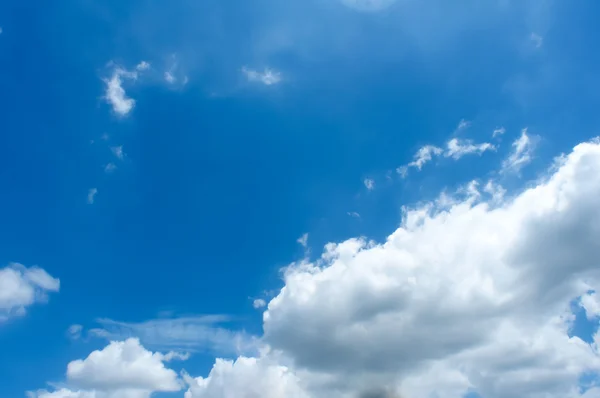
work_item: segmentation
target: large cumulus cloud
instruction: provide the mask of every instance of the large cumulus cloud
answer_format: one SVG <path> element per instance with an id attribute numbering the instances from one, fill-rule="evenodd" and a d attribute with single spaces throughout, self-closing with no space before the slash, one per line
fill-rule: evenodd
<path id="1" fill-rule="evenodd" d="M 471 189 L 467 198 L 456 198 L 442 209 L 433 202 L 405 211 L 402 225 L 380 244 L 359 238 L 327 246 L 318 261 L 293 264 L 285 271 L 284 286 L 264 312 L 264 341 L 270 348 L 260 359 L 239 359 L 234 363 L 217 362 L 210 376 L 192 385 L 187 397 L 255 397 L 244 385 L 261 386 L 251 380 L 269 380 L 261 391 L 264 396 L 358 397 L 385 391 L 386 396 L 458 398 L 473 390 L 485 398 L 592 397 L 599 392 L 592 388 L 583 395 L 579 387 L 580 376 L 600 371 L 598 335 L 591 345 L 569 333 L 573 320 L 571 306 L 580 299 L 593 312 L 592 292 L 600 287 L 600 142 L 596 141 L 579 144 L 573 151 L 557 160 L 546 179 L 519 194 L 504 199 Z M 286 372 L 271 367 L 274 360 L 286 361 Z M 289 385 L 293 379 L 294 395 L 281 386 Z M 228 382 L 211 382 L 217 377 Z"/>

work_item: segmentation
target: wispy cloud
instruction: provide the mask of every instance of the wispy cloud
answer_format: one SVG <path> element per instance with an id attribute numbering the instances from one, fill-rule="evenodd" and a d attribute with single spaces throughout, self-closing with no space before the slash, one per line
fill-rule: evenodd
<path id="1" fill-rule="evenodd" d="M 527 128 L 524 128 L 521 132 L 521 136 L 512 143 L 512 151 L 506 160 L 502 164 L 501 173 L 509 173 L 507 172 L 519 173 L 524 166 L 531 162 L 536 144 L 537 140 L 537 137 L 530 137 L 527 133 Z"/>
<path id="2" fill-rule="evenodd" d="M 347 215 L 354 218 L 359 218 L 361 217 L 359 213 L 354 211 L 350 211 L 352 212 L 347 212 Z"/>
<path id="3" fill-rule="evenodd" d="M 297 243 L 298 243 L 305 248 L 307 247 L 308 239 L 309 235 L 308 233 L 304 233 L 301 237 L 297 239 Z"/>
<path id="4" fill-rule="evenodd" d="M 262 72 L 244 67 L 243 66 L 242 71 L 250 82 L 258 82 L 262 83 L 266 85 L 272 85 L 277 84 L 281 82 L 281 73 L 272 69 L 267 68 Z"/>
<path id="5" fill-rule="evenodd" d="M 540 35 L 534 32 L 532 32 L 530 36 L 530 40 L 536 49 L 542 47 L 543 43 L 543 37 Z"/>
<path id="6" fill-rule="evenodd" d="M 413 158 L 414 160 L 406 165 L 398 168 L 397 171 L 402 177 L 406 177 L 409 168 L 415 168 L 420 171 L 424 165 L 433 159 L 433 157 L 442 154 L 443 150 L 441 148 L 431 145 L 425 145 L 419 149 L 416 153 Z"/>
<path id="7" fill-rule="evenodd" d="M 97 188 L 93 188 L 89 189 L 87 197 L 87 203 L 89 204 L 93 204 L 95 200 L 95 197 L 98 191 Z"/>
<path id="8" fill-rule="evenodd" d="M 503 127 L 499 127 L 493 130 L 492 137 L 495 138 L 502 135 L 506 132 L 506 129 Z"/>
<path id="9" fill-rule="evenodd" d="M 373 179 L 369 178 L 365 178 L 363 181 L 364 184 L 367 189 L 367 190 L 372 191 L 374 188 L 375 190 L 375 182 Z"/>
<path id="10" fill-rule="evenodd" d="M 117 167 L 113 162 L 106 164 L 105 168 L 104 166 L 104 171 L 107 173 L 111 173 L 115 171 Z"/>
<path id="11" fill-rule="evenodd" d="M 224 327 L 222 325 L 231 321 L 230 317 L 219 315 L 211 316 L 194 316 L 175 318 L 160 318 L 137 323 L 131 322 L 122 322 L 109 319 L 102 319 L 96 320 L 102 327 L 89 330 L 87 334 L 109 340 L 124 340 L 130 337 L 138 337 L 146 345 L 157 349 L 195 352 L 196 351 L 212 351 L 220 353 L 237 354 L 253 351 L 256 347 L 256 339 L 242 331 L 234 331 Z"/>
<path id="12" fill-rule="evenodd" d="M 120 160 L 123 160 L 124 158 L 123 146 L 116 146 L 116 147 L 112 147 L 111 150 L 115 157 L 116 157 Z"/>
<path id="13" fill-rule="evenodd" d="M 81 338 L 83 329 L 83 326 L 78 324 L 73 324 L 68 328 L 67 333 L 67 337 L 72 340 L 77 340 Z"/>
<path id="14" fill-rule="evenodd" d="M 470 121 L 463 119 L 462 118 L 458 125 L 456 130 L 458 131 L 463 130 L 469 127 L 470 127 L 471 123 Z"/>
<path id="15" fill-rule="evenodd" d="M 457 160 L 466 155 L 471 154 L 481 154 L 486 151 L 491 150 L 496 150 L 493 144 L 487 143 L 475 144 L 470 140 L 460 140 L 455 138 L 450 140 L 447 144 L 447 148 L 443 155 L 446 157 L 450 157 Z"/>

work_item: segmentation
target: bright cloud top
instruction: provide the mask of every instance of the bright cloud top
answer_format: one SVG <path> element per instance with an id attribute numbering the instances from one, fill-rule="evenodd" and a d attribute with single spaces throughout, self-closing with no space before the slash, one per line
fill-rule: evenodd
<path id="1" fill-rule="evenodd" d="M 109 79 L 104 79 L 106 87 L 104 99 L 111 105 L 114 112 L 121 116 L 125 116 L 131 112 L 135 105 L 135 100 L 127 96 L 125 89 L 123 87 L 124 79 L 135 80 L 139 77 L 139 72 L 145 71 L 150 68 L 150 64 L 145 61 L 141 61 L 132 72 L 120 67 L 115 68 L 112 75 Z"/>
<path id="2" fill-rule="evenodd" d="M 43 269 L 36 267 L 28 268 L 20 264 L 14 263 L 7 267 L 0 269 L 0 322 L 4 321 L 13 316 L 23 316 L 26 312 L 26 308 L 36 303 L 41 303 L 47 301 L 48 293 L 58 292 L 60 288 L 60 281 L 49 274 Z"/>
<path id="3" fill-rule="evenodd" d="M 153 392 L 172 392 L 181 390 L 181 383 L 176 372 L 165 367 L 164 362 L 173 358 L 175 354 L 167 354 L 153 353 L 145 349 L 137 339 L 132 338 L 121 342 L 112 342 L 102 350 L 92 352 L 86 359 L 73 361 L 68 364 L 66 375 L 68 384 L 74 389 L 66 388 L 52 392 L 42 390 L 30 394 L 31 397 L 44 398 L 92 398 L 149 398 Z"/>
<path id="4" fill-rule="evenodd" d="M 596 333 L 592 345 L 568 334 L 573 321 L 570 305 L 581 296 L 587 311 L 595 313 L 597 298 L 588 292 L 600 290 L 600 209 L 596 203 L 600 192 L 600 141 L 579 144 L 570 154 L 563 156 L 545 181 L 510 198 L 495 194 L 503 190 L 490 182 L 481 193 L 475 184 L 469 184 L 471 194 L 441 210 L 434 202 L 406 211 L 402 224 L 383 244 L 354 238 L 338 244 L 328 244 L 319 260 L 291 265 L 284 274 L 285 285 L 264 312 L 264 343 L 270 347 L 258 358 L 240 357 L 236 362 L 218 360 L 208 377 L 191 380 L 186 397 L 351 397 L 369 396 L 373 391 L 389 391 L 408 398 L 419 397 L 461 398 L 471 390 L 486 398 L 597 397 L 600 389 L 593 388 L 584 394 L 578 389 L 581 375 L 600 372 L 600 336 Z"/>

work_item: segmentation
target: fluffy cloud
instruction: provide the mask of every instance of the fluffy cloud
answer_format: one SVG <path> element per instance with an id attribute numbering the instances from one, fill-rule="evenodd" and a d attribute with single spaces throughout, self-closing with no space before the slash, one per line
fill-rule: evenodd
<path id="1" fill-rule="evenodd" d="M 272 362 L 265 358 L 260 359 L 243 357 L 239 357 L 235 362 L 221 359 L 217 360 L 208 377 L 204 378 L 200 377 L 195 379 L 188 376 L 184 377 L 189 385 L 189 390 L 185 393 L 184 398 L 280 398 L 308 398 L 309 396 L 301 387 L 298 377 L 286 367 Z"/>
<path id="2" fill-rule="evenodd" d="M 442 209 L 432 202 L 417 208 L 406 209 L 401 226 L 380 244 L 357 237 L 338 244 L 328 244 L 318 261 L 293 264 L 285 271 L 285 285 L 264 312 L 264 343 L 270 347 L 258 358 L 240 358 L 235 362 L 218 360 L 209 376 L 192 381 L 186 397 L 346 397 L 384 396 L 458 398 L 473 390 L 485 398 L 567 398 L 599 396 L 596 388 L 584 394 L 579 390 L 580 376 L 600 372 L 600 336 L 596 333 L 593 345 L 569 334 L 573 319 L 571 303 L 584 295 L 581 305 L 588 306 L 589 291 L 600 289 L 600 208 L 596 201 L 600 193 L 600 141 L 579 144 L 569 155 L 562 156 L 546 180 L 508 199 L 495 183 L 488 183 L 481 194 L 474 183 L 466 200 L 455 199 Z"/>
<path id="3" fill-rule="evenodd" d="M 44 398 L 148 398 L 154 392 L 172 392 L 181 390 L 182 386 L 175 371 L 165 367 L 163 362 L 175 358 L 175 353 L 165 355 L 148 351 L 140 344 L 139 340 L 133 338 L 120 342 L 112 342 L 102 350 L 92 352 L 86 359 L 73 361 L 67 365 L 67 383 L 77 389 L 63 389 L 52 392 L 42 390 L 30 394 L 31 397 Z"/>
<path id="4" fill-rule="evenodd" d="M 581 301 L 580 302 L 586 313 L 587 318 L 591 320 L 600 317 L 600 299 L 595 291 L 585 295 L 581 297 Z"/>
<path id="5" fill-rule="evenodd" d="M 145 71 L 150 68 L 150 64 L 145 61 L 141 61 L 132 72 L 120 67 L 115 68 L 110 78 L 104 80 L 106 87 L 104 99 L 112 106 L 115 113 L 121 116 L 125 116 L 130 113 L 135 105 L 135 100 L 128 97 L 124 88 L 123 87 L 123 79 L 134 80 L 138 79 L 139 72 Z"/>
<path id="6" fill-rule="evenodd" d="M 281 73 L 276 71 L 272 69 L 267 68 L 262 72 L 244 67 L 243 66 L 242 72 L 246 77 L 249 82 L 258 82 L 262 83 L 266 85 L 273 85 L 281 82 Z"/>
<path id="7" fill-rule="evenodd" d="M 12 263 L 7 267 L 0 269 L 0 322 L 6 320 L 12 316 L 24 315 L 27 307 L 37 303 L 46 301 L 48 293 L 59 291 L 60 285 L 59 279 L 54 278 L 41 268 L 35 267 L 28 268 L 20 264 Z"/>

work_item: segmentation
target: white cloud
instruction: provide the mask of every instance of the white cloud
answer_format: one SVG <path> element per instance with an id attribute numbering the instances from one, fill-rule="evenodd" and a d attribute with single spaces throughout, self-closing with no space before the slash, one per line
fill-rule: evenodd
<path id="1" fill-rule="evenodd" d="M 143 61 L 137 65 L 134 71 L 129 71 L 120 67 L 115 68 L 110 79 L 104 79 L 106 87 L 104 99 L 112 106 L 114 112 L 121 116 L 125 116 L 130 113 L 135 105 L 135 100 L 128 97 L 124 88 L 123 87 L 123 79 L 136 80 L 138 77 L 138 73 L 146 70 L 150 68 L 150 64 L 144 61 Z"/>
<path id="2" fill-rule="evenodd" d="M 418 150 L 414 156 L 414 160 L 407 165 L 397 168 L 397 173 L 401 175 L 403 178 L 407 176 L 408 169 L 412 167 L 420 171 L 425 164 L 432 160 L 434 156 L 442 155 L 443 151 L 441 148 L 431 145 L 425 145 Z"/>
<path id="3" fill-rule="evenodd" d="M 267 304 L 265 300 L 260 298 L 258 299 L 254 299 L 253 302 L 253 307 L 256 309 L 264 308 Z"/>
<path id="4" fill-rule="evenodd" d="M 367 178 L 363 180 L 363 182 L 366 188 L 370 191 L 374 189 L 375 187 L 375 182 L 373 179 Z"/>
<path id="5" fill-rule="evenodd" d="M 527 130 L 526 128 L 521 131 L 521 136 L 512 143 L 512 151 L 508 158 L 503 163 L 501 172 L 503 173 L 512 172 L 517 173 L 526 165 L 531 162 L 536 143 L 536 138 L 531 137 L 527 134 Z"/>
<path id="6" fill-rule="evenodd" d="M 191 354 L 186 352 L 182 353 L 183 352 L 171 351 L 164 355 L 163 360 L 163 361 L 168 362 L 175 360 L 184 361 L 188 360 L 190 358 Z"/>
<path id="7" fill-rule="evenodd" d="M 115 171 L 117 167 L 113 162 L 109 163 L 104 167 L 104 171 L 107 173 L 111 173 Z"/>
<path id="8" fill-rule="evenodd" d="M 171 71 L 168 71 L 164 73 L 164 77 L 165 81 L 166 81 L 171 84 L 175 83 L 177 79 L 175 77 L 172 73 Z"/>
<path id="9" fill-rule="evenodd" d="M 26 308 L 38 303 L 42 303 L 48 300 L 48 293 L 58 292 L 60 288 L 60 281 L 49 274 L 43 269 L 36 267 L 32 267 L 28 268 L 18 263 L 11 263 L 7 267 L 0 269 L 0 322 L 4 321 L 15 316 L 23 316 L 26 312 Z"/>
<path id="10" fill-rule="evenodd" d="M 97 188 L 93 188 L 89 189 L 87 197 L 87 203 L 89 204 L 93 204 L 95 200 L 95 197 L 98 191 Z"/>
<path id="11" fill-rule="evenodd" d="M 141 61 L 136 67 L 136 70 L 139 71 L 144 71 L 149 69 L 150 68 L 150 64 L 149 63 L 145 61 Z"/>
<path id="12" fill-rule="evenodd" d="M 200 377 L 195 379 L 185 375 L 186 381 L 189 385 L 189 389 L 185 394 L 185 398 L 223 398 L 227 397 L 236 398 L 309 398 L 300 386 L 298 378 L 286 367 L 273 363 L 264 358 L 260 359 L 243 357 L 239 357 L 235 362 L 221 359 L 217 360 L 208 377 L 204 378 Z"/>
<path id="13" fill-rule="evenodd" d="M 149 398 L 153 392 L 174 392 L 182 390 L 182 384 L 178 377 L 176 372 L 165 367 L 164 361 L 172 359 L 174 354 L 170 356 L 151 352 L 145 349 L 137 339 L 132 338 L 122 342 L 113 341 L 101 350 L 93 351 L 86 359 L 73 361 L 68 364 L 66 373 L 68 385 L 73 388 L 66 388 L 53 392 L 41 390 L 35 393 L 30 393 L 30 396 L 41 398 Z"/>
<path id="14" fill-rule="evenodd" d="M 209 350 L 221 353 L 236 354 L 255 351 L 255 339 L 242 332 L 234 332 L 224 327 L 219 326 L 227 323 L 231 320 L 225 316 L 215 315 L 213 316 L 195 316 L 175 318 L 160 318 L 137 323 L 116 321 L 108 319 L 100 319 L 96 321 L 103 327 L 89 330 L 87 334 L 109 340 L 121 340 L 133 337 L 139 338 L 144 345 L 162 350 L 201 351 Z"/>
<path id="15" fill-rule="evenodd" d="M 123 146 L 117 146 L 116 147 L 112 147 L 111 150 L 113 152 L 114 156 L 118 158 L 119 160 L 123 160 L 124 158 Z"/>
<path id="16" fill-rule="evenodd" d="M 267 68 L 262 72 L 255 70 L 246 68 L 248 67 L 243 67 L 242 72 L 246 76 L 248 81 L 253 82 L 260 82 L 266 85 L 272 85 L 277 84 L 281 82 L 281 73 L 276 71 L 272 69 Z"/>
<path id="17" fill-rule="evenodd" d="M 502 135 L 505 134 L 506 130 L 504 127 L 499 127 L 495 129 L 494 130 L 492 134 L 493 139 L 494 138 Z"/>
<path id="18" fill-rule="evenodd" d="M 83 328 L 83 326 L 78 324 L 73 324 L 68 328 L 67 332 L 67 336 L 72 340 L 76 340 L 80 339 L 82 334 Z"/>
<path id="19" fill-rule="evenodd" d="M 309 235 L 308 233 L 304 233 L 301 237 L 297 239 L 297 243 L 298 243 L 305 248 L 307 247 L 308 239 Z"/>
<path id="20" fill-rule="evenodd" d="M 478 154 L 480 155 L 484 152 L 490 150 L 495 150 L 495 147 L 489 143 L 473 144 L 471 140 L 460 140 L 455 138 L 448 141 L 446 150 L 444 153 L 444 157 L 450 157 L 457 160 L 466 155 L 471 154 Z"/>
<path id="21" fill-rule="evenodd" d="M 592 320 L 592 319 L 600 317 L 600 297 L 594 292 L 581 296 L 580 302 L 581 306 L 585 309 L 586 315 L 588 319 Z"/>
<path id="22" fill-rule="evenodd" d="M 406 397 L 461 398 L 471 390 L 486 398 L 571 398 L 596 396 L 598 392 L 579 393 L 580 376 L 600 372 L 600 334 L 592 345 L 568 334 L 573 321 L 571 301 L 600 288 L 600 206 L 596 205 L 600 190 L 600 141 L 579 144 L 541 183 L 509 197 L 497 193 L 504 190 L 492 182 L 485 185 L 495 202 L 483 195 L 473 195 L 476 184 L 466 184 L 467 199 L 453 198 L 445 209 L 438 208 L 434 201 L 405 211 L 401 226 L 380 244 L 357 237 L 338 244 L 327 244 L 320 260 L 293 264 L 284 272 L 284 286 L 263 315 L 264 343 L 270 347 L 257 358 L 239 358 L 237 363 L 218 360 L 208 377 L 193 380 L 185 398 L 238 397 L 365 397 L 380 389 Z"/>
<path id="23" fill-rule="evenodd" d="M 347 214 L 351 217 L 355 218 L 359 218 L 361 217 L 359 213 L 357 212 L 351 211 L 353 212 L 347 212 Z"/>

